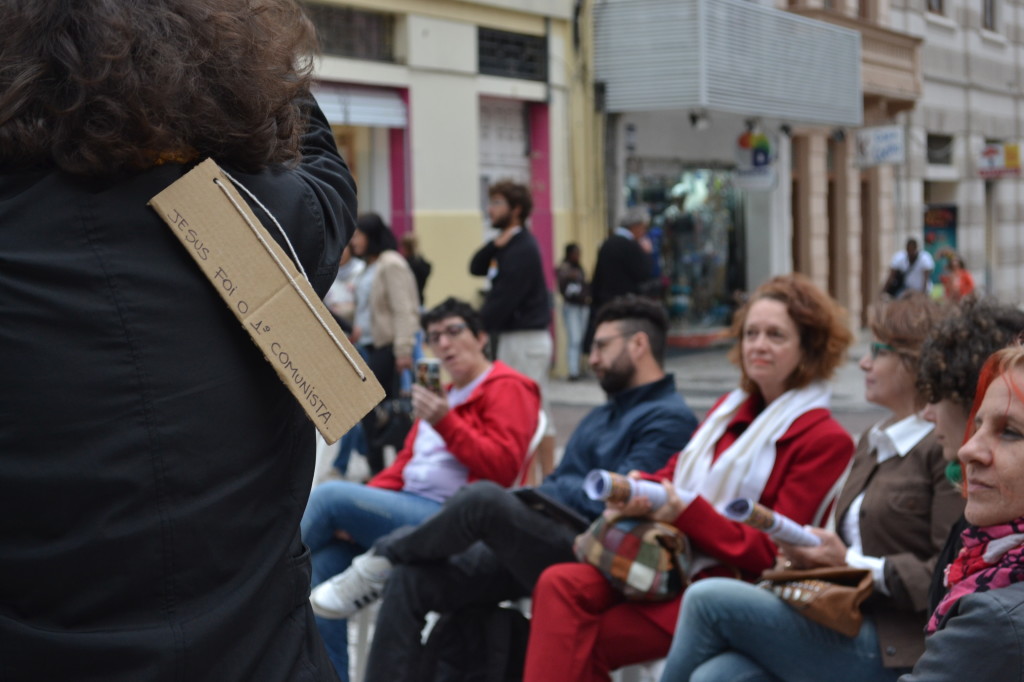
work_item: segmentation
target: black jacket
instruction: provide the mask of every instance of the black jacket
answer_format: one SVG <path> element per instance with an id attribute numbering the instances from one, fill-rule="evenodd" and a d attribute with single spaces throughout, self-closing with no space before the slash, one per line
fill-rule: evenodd
<path id="1" fill-rule="evenodd" d="M 597 309 L 615 297 L 629 293 L 638 294 L 651 279 L 651 262 L 650 257 L 635 240 L 618 234 L 612 234 L 600 247 L 591 285 L 592 306 Z"/>
<path id="2" fill-rule="evenodd" d="M 190 169 L 172 163 L 119 179 L 79 178 L 54 170 L 0 175 L 0 607 L 0 679 L 6 681 L 72 681 L 335 680 L 307 604 L 311 568 L 298 531 L 314 465 L 313 427 L 199 268 L 147 201 Z M 354 227 L 355 187 L 325 121 L 316 109 L 298 168 L 274 167 L 258 174 L 231 173 L 261 199 L 289 234 L 317 292 L 323 296 L 333 280 L 339 256 Z"/>
<path id="3" fill-rule="evenodd" d="M 509 331 L 533 330 L 546 329 L 550 322 L 550 297 L 544 278 L 539 248 L 533 235 L 525 227 L 502 248 L 497 248 L 492 241 L 484 245 L 472 258 L 470 265 L 470 274 L 477 276 L 487 276 L 493 261 L 498 271 L 491 281 L 491 288 L 480 312 L 485 329 L 493 334 Z"/>

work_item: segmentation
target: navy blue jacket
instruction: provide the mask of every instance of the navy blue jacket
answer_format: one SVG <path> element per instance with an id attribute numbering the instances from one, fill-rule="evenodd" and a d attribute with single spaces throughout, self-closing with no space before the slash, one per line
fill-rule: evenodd
<path id="1" fill-rule="evenodd" d="M 676 390 L 674 378 L 670 373 L 660 380 L 624 391 L 611 397 L 607 403 L 593 410 L 580 422 L 567 444 L 562 461 L 537 489 L 566 504 L 590 519 L 596 518 L 604 509 L 604 504 L 590 499 L 582 490 L 583 478 L 593 469 L 604 469 L 625 474 L 632 470 L 655 472 L 662 468 L 671 457 L 686 445 L 697 426 L 697 419 Z"/>

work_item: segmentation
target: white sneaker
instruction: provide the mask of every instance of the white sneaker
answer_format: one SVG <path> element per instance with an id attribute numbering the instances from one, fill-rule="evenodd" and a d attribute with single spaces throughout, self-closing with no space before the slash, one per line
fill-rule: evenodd
<path id="1" fill-rule="evenodd" d="M 350 568 L 322 583 L 313 589 L 310 596 L 311 608 L 317 616 L 329 619 L 346 619 L 380 598 L 387 578 L 392 568 L 392 563 L 386 558 L 375 554 L 372 550 L 354 558 Z"/>

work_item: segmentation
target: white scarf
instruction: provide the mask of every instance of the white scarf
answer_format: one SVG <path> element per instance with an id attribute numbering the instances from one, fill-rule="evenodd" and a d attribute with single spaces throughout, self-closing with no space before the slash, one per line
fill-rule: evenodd
<path id="1" fill-rule="evenodd" d="M 714 449 L 736 411 L 750 396 L 742 389 L 735 389 L 727 395 L 713 412 L 709 414 L 678 457 L 673 483 L 682 496 L 691 496 L 693 490 L 717 508 L 737 498 L 759 500 L 774 467 L 776 455 L 776 443 L 789 429 L 796 419 L 810 410 L 829 407 L 831 387 L 820 380 L 802 388 L 788 391 L 767 405 L 732 445 L 714 460 Z M 696 557 L 690 571 L 691 575 L 719 562 L 709 557 Z"/>

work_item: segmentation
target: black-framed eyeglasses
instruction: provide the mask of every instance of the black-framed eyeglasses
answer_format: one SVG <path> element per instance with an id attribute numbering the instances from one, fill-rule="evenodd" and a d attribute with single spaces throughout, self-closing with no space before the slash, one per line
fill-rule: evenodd
<path id="1" fill-rule="evenodd" d="M 608 335 L 600 339 L 594 338 L 591 346 L 599 352 L 603 351 L 611 341 L 617 338 L 630 337 L 636 334 L 635 330 L 630 332 L 625 332 Z"/>
<path id="2" fill-rule="evenodd" d="M 468 325 L 462 322 L 448 324 L 440 330 L 432 331 L 427 334 L 426 339 L 429 345 L 434 346 L 438 344 L 444 336 L 451 338 L 455 338 L 467 329 Z"/>
<path id="3" fill-rule="evenodd" d="M 873 359 L 875 359 L 881 355 L 891 353 L 895 353 L 896 349 L 892 346 L 888 344 L 876 341 L 870 344 L 870 353 Z"/>

